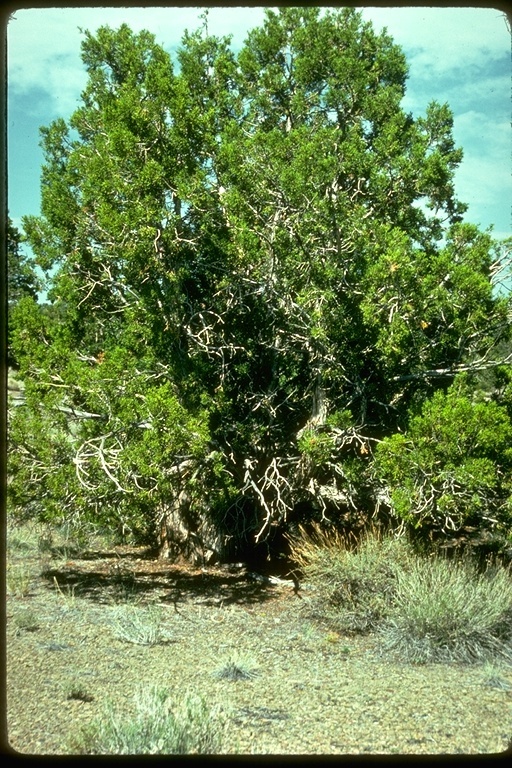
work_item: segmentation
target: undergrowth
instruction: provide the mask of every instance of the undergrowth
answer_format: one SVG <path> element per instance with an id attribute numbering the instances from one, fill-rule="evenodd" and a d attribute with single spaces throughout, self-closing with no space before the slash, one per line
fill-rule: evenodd
<path id="1" fill-rule="evenodd" d="M 387 614 L 396 585 L 396 576 L 399 571 L 407 571 L 413 559 L 412 547 L 403 539 L 381 536 L 377 532 L 368 533 L 357 543 L 337 532 L 329 532 L 318 527 L 311 533 L 307 534 L 302 530 L 300 536 L 291 541 L 291 557 L 303 573 L 303 579 L 314 586 L 312 605 L 313 612 L 328 622 L 333 629 L 352 632 L 369 632 L 376 628 Z"/>
<path id="2" fill-rule="evenodd" d="M 227 718 L 218 707 L 210 707 L 202 697 L 187 692 L 180 703 L 173 707 L 168 690 L 162 687 L 152 686 L 140 690 L 134 696 L 133 711 L 129 714 L 116 708 L 111 702 L 105 705 L 103 712 L 93 723 L 83 728 L 72 744 L 72 749 L 80 754 L 101 755 L 125 755 L 216 754 L 225 749 Z"/>
<path id="3" fill-rule="evenodd" d="M 157 605 L 144 606 L 130 605 L 120 607 L 116 610 L 113 623 L 113 628 L 115 636 L 123 641 L 138 645 L 153 645 L 168 642 L 170 637 L 163 627 L 164 615 L 161 607 Z"/>
<path id="4" fill-rule="evenodd" d="M 501 657 L 512 658 L 512 580 L 508 571 L 502 567 L 490 566 L 481 573 L 471 561 L 455 561 L 437 557 L 417 559 L 409 573 L 398 572 L 395 595 L 391 609 L 381 630 L 384 650 L 392 651 L 405 661 L 420 662 L 479 662 Z"/>
<path id="5" fill-rule="evenodd" d="M 512 658 L 512 578 L 509 570 L 500 564 L 490 565 L 482 571 L 471 559 L 451 559 L 438 555 L 418 554 L 406 539 L 369 532 L 357 543 L 337 533 L 330 533 L 317 529 L 308 534 L 304 531 L 292 541 L 292 558 L 312 587 L 311 609 L 314 616 L 341 632 L 377 632 L 381 649 L 407 662 L 480 662 L 500 658 Z"/>

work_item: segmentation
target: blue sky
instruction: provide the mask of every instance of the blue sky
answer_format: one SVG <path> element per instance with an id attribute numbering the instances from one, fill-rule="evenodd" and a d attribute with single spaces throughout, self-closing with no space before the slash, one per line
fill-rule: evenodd
<path id="1" fill-rule="evenodd" d="M 501 10 L 491 8 L 363 7 L 363 18 L 372 21 L 379 32 L 384 26 L 406 54 L 410 69 L 407 92 L 402 106 L 416 117 L 424 114 L 429 101 L 448 102 L 454 114 L 454 134 L 457 145 L 464 149 L 464 159 L 456 177 L 456 188 L 459 199 L 469 205 L 465 219 L 485 228 L 493 225 L 496 238 L 512 236 L 511 35 L 507 20 Z M 39 127 L 59 117 L 67 119 L 80 104 L 80 94 L 86 83 L 86 74 L 80 58 L 81 28 L 93 32 L 105 23 L 115 28 L 126 22 L 135 32 L 145 28 L 154 33 L 157 41 L 174 56 L 185 28 L 193 30 L 200 26 L 201 8 L 166 7 L 38 8 L 17 10 L 7 26 L 8 132 L 8 213 L 18 227 L 23 215 L 40 213 L 40 171 L 43 159 L 39 143 Z M 212 34 L 233 34 L 233 48 L 242 44 L 248 30 L 261 23 L 264 13 L 263 7 L 213 7 L 209 13 L 209 29 Z"/>

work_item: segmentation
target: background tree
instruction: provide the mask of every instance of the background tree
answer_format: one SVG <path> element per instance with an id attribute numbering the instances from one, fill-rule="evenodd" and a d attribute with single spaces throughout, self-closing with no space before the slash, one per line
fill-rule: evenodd
<path id="1" fill-rule="evenodd" d="M 11 326 L 11 315 L 13 307 L 24 297 L 30 297 L 35 300 L 41 288 L 41 282 L 37 276 L 34 265 L 29 257 L 22 252 L 22 235 L 9 217 L 7 224 L 7 290 L 8 312 L 8 330 Z M 8 344 L 8 366 L 15 366 L 16 362 L 12 355 L 10 336 L 10 330 Z"/>
<path id="2" fill-rule="evenodd" d="M 374 514 L 382 498 L 381 478 L 375 476 L 374 447 L 385 437 L 404 430 L 435 390 L 445 390 L 458 373 L 495 368 L 510 331 L 508 299 L 493 288 L 504 262 L 491 236 L 462 221 L 465 207 L 454 198 L 453 175 L 463 155 L 453 141 L 449 106 L 430 103 L 423 118 L 415 119 L 400 108 L 408 73 L 404 55 L 385 32 L 379 34 L 352 9 L 285 8 L 267 12 L 263 26 L 251 32 L 237 57 L 229 48 L 229 39 L 209 36 L 205 14 L 201 30 L 184 36 L 176 75 L 169 57 L 147 31 L 135 35 L 125 26 L 85 34 L 81 52 L 90 80 L 68 127 L 62 119 L 43 130 L 44 163 L 42 216 L 24 219 L 26 234 L 42 268 L 55 270 L 49 295 L 60 322 L 31 317 L 16 327 L 15 346 L 32 400 L 24 418 L 38 407 L 48 423 L 44 450 L 52 443 L 54 419 L 69 431 L 67 456 L 44 460 L 48 479 L 54 477 L 57 499 L 61 473 L 73 473 L 73 495 L 62 514 L 92 514 L 159 541 L 165 551 L 202 557 L 238 555 L 245 546 L 265 541 L 298 520 L 317 519 L 355 528 Z M 23 458 L 28 426 L 19 425 L 12 450 L 20 482 L 12 488 L 18 504 L 30 498 L 43 515 L 48 505 Z M 388 492 L 387 513 L 405 518 Z M 31 450 L 38 453 L 39 431 Z"/>

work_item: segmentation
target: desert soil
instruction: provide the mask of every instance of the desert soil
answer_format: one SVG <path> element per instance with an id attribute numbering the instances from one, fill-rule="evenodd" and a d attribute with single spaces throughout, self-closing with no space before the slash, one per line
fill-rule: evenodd
<path id="1" fill-rule="evenodd" d="M 311 588 L 304 584 L 299 598 L 290 583 L 274 584 L 257 579 L 244 569 L 184 567 L 155 560 L 142 550 L 118 547 L 109 551 L 89 552 L 76 559 L 50 558 L 42 565 L 41 557 L 20 553 L 15 561 L 8 561 L 7 630 L 7 738 L 11 749 L 19 753 L 41 755 L 70 754 L 73 736 L 100 714 L 107 700 L 128 711 L 138 688 L 155 684 L 168 687 L 177 702 L 190 689 L 224 708 L 229 718 L 228 753 L 310 755 L 399 754 L 438 755 L 503 753 L 512 735 L 512 667 L 481 665 L 408 665 L 380 656 L 377 636 L 340 636 L 311 616 Z M 115 620 L 123 606 L 139 606 L 140 612 L 149 604 L 159 605 L 165 641 L 152 645 L 138 645 L 119 638 Z M 234 660 L 253 675 L 232 681 L 217 674 Z"/>

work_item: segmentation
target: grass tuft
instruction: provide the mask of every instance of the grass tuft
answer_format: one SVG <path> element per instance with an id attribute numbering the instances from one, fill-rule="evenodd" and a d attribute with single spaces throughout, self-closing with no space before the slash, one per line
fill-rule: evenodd
<path id="1" fill-rule="evenodd" d="M 291 557 L 303 573 L 303 579 L 314 586 L 312 605 L 314 615 L 325 621 L 336 631 L 365 633 L 375 629 L 386 614 L 396 586 L 397 572 L 408 568 L 413 557 L 412 549 L 405 539 L 381 535 L 377 532 L 369 532 L 357 543 L 336 532 L 325 531 L 318 527 L 310 535 L 301 530 L 300 536 L 291 541 Z"/>
<path id="2" fill-rule="evenodd" d="M 36 632 L 40 627 L 40 623 L 35 613 L 28 609 L 22 609 L 15 612 L 13 616 L 14 624 L 16 628 L 16 635 L 23 631 L 30 632 Z"/>
<path id="3" fill-rule="evenodd" d="M 485 686 L 508 691 L 512 690 L 512 683 L 509 679 L 511 672 L 511 668 L 506 666 L 502 663 L 498 664 L 490 662 L 485 662 L 482 667 L 483 683 Z"/>
<path id="4" fill-rule="evenodd" d="M 162 626 L 163 620 L 163 613 L 161 607 L 155 605 L 146 607 L 129 605 L 118 608 L 114 616 L 113 629 L 117 638 L 133 644 L 150 646 L 167 642 L 169 641 L 169 636 Z"/>
<path id="5" fill-rule="evenodd" d="M 94 696 L 89 692 L 79 680 L 72 679 L 66 682 L 63 687 L 63 690 L 66 700 L 75 700 L 85 702 L 91 702 L 94 700 Z"/>
<path id="6" fill-rule="evenodd" d="M 209 707 L 201 696 L 187 693 L 176 707 L 172 707 L 167 689 L 155 686 L 138 691 L 134 699 L 134 711 L 131 715 L 117 710 L 110 703 L 105 706 L 104 711 L 92 724 L 84 728 L 72 744 L 73 749 L 80 754 L 103 755 L 177 754 L 213 754 L 221 752 L 226 742 L 226 718 L 220 709 Z"/>
<path id="7" fill-rule="evenodd" d="M 512 579 L 509 571 L 501 565 L 489 565 L 483 573 L 472 560 L 450 560 L 437 556 L 429 557 L 416 553 L 406 539 L 380 535 L 374 532 L 367 533 L 357 544 L 337 534 L 317 529 L 311 534 L 303 533 L 291 542 L 292 557 L 313 587 L 311 602 L 314 616 L 328 623 L 333 630 L 344 632 L 378 632 L 382 651 L 398 656 L 401 660 L 415 663 L 436 662 L 452 662 L 471 663 L 501 658 L 512 659 Z"/>
<path id="8" fill-rule="evenodd" d="M 235 654 L 228 659 L 219 669 L 215 671 L 214 676 L 218 678 L 232 681 L 247 680 L 252 679 L 258 675 L 256 665 L 252 659 L 239 654 Z"/>
<path id="9" fill-rule="evenodd" d="M 16 564 L 8 563 L 6 570 L 6 584 L 8 594 L 14 597 L 26 597 L 30 594 L 32 582 L 32 574 L 31 570 L 27 565 L 21 564 Z"/>
<path id="10" fill-rule="evenodd" d="M 381 630 L 383 648 L 396 654 L 403 660 L 420 663 L 431 662 L 453 662 L 470 663 L 512 656 L 512 580 L 506 568 L 494 566 L 481 573 L 471 561 L 453 561 L 438 558 L 417 558 L 409 571 L 398 574 L 396 593 L 388 617 Z"/>

